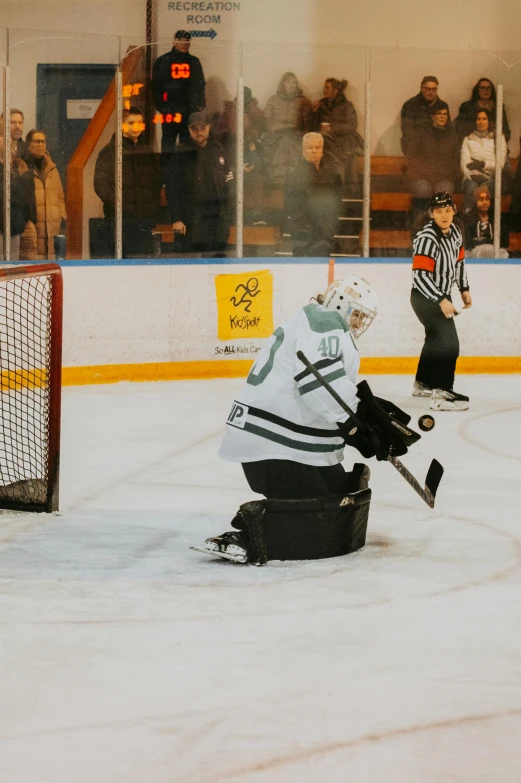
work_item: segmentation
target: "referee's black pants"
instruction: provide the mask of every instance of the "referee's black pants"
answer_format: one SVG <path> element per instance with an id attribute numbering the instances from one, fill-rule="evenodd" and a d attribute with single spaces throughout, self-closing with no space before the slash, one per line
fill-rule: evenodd
<path id="1" fill-rule="evenodd" d="M 454 318 L 446 318 L 438 304 L 427 299 L 417 289 L 413 288 L 411 294 L 411 304 L 417 317 L 425 328 L 425 340 L 419 361 L 416 376 L 417 381 L 433 389 L 453 390 L 455 372 L 457 359 L 459 355 L 459 341 L 455 324 Z M 451 301 L 450 296 L 445 297 Z"/>

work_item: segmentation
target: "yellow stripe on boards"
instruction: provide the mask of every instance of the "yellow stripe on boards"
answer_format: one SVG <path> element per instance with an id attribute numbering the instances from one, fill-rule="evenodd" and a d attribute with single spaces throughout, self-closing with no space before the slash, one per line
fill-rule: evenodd
<path id="1" fill-rule="evenodd" d="M 185 380 L 246 377 L 253 362 L 249 360 L 217 360 L 213 361 L 125 364 L 63 368 L 63 386 L 70 386 L 115 383 L 125 381 L 139 382 L 152 381 Z M 463 374 L 502 374 L 521 373 L 521 357 L 489 357 L 460 357 L 458 361 L 457 372 Z M 361 374 L 415 374 L 418 361 L 418 357 L 362 357 L 360 370 Z"/>

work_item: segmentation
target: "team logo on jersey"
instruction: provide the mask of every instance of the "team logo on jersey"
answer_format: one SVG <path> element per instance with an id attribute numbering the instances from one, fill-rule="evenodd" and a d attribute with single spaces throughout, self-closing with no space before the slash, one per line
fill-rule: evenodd
<path id="1" fill-rule="evenodd" d="M 244 428 L 246 422 L 246 418 L 249 410 L 248 406 L 242 404 L 234 401 L 233 405 L 227 420 L 227 423 L 235 427 Z"/>
<path id="2" fill-rule="evenodd" d="M 345 496 L 341 501 L 339 505 L 342 507 L 342 506 L 346 506 L 354 503 L 354 499 L 352 497 L 348 496 Z"/>

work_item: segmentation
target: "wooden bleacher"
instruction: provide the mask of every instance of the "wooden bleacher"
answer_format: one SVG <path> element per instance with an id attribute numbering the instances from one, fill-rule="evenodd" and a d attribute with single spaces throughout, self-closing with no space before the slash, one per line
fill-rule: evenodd
<path id="1" fill-rule="evenodd" d="M 381 221 L 393 223 L 392 214 L 406 223 L 412 207 L 412 196 L 406 189 L 406 159 L 402 156 L 372 156 L 371 161 L 371 177 L 372 181 L 371 202 L 371 220 L 379 226 L 370 230 L 370 247 L 371 255 L 379 256 L 384 250 L 387 254 L 402 255 L 411 248 L 411 232 L 403 226 L 397 227 L 380 227 Z M 283 238 L 280 226 L 243 226 L 243 244 L 247 246 L 263 248 L 280 248 Z M 173 234 L 171 226 L 167 224 L 160 224 L 156 228 L 162 235 L 163 243 L 173 243 Z M 521 251 L 521 233 L 510 233 L 510 247 L 511 251 Z M 282 208 L 282 194 L 276 190 L 270 196 L 270 206 Z M 503 213 L 509 213 L 511 202 L 511 196 L 502 196 L 501 207 Z M 453 198 L 460 211 L 463 205 L 463 193 L 456 193 Z M 230 245 L 236 245 L 236 226 L 231 226 L 229 240 Z M 517 159 L 511 160 L 513 171 L 517 166 Z M 167 204 L 162 193 L 162 205 Z M 364 159 L 360 159 L 360 170 Z"/>

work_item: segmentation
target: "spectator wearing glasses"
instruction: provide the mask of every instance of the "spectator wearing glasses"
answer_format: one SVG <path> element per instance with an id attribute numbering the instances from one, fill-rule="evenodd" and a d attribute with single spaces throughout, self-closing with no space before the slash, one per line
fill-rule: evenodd
<path id="1" fill-rule="evenodd" d="M 35 217 L 27 219 L 24 229 L 19 238 L 19 260 L 37 260 L 37 242 L 35 222 L 36 209 L 34 199 L 34 189 L 31 181 L 32 203 L 28 213 Z M 24 122 L 24 113 L 19 109 L 15 108 L 11 108 L 10 113 L 10 132 L 11 154 L 13 159 L 17 158 L 22 160 L 27 164 L 30 157 L 28 152 L 27 145 L 23 140 Z M 3 113 L 0 116 L 0 128 L 2 127 L 3 117 Z M 32 172 L 28 177 L 30 181 L 32 178 Z M 27 171 L 27 165 L 24 170 Z"/>
<path id="2" fill-rule="evenodd" d="M 161 185 L 157 158 L 154 152 L 143 140 L 142 134 L 145 127 L 141 110 L 132 106 L 123 112 L 122 143 L 123 158 L 122 183 L 123 255 L 151 255 L 154 251 L 152 239 L 152 231 L 158 220 L 159 214 Z M 103 203 L 106 230 L 108 235 L 108 246 L 110 254 L 114 252 L 114 224 L 116 212 L 115 173 L 115 133 L 112 139 L 100 152 L 95 166 L 94 187 L 95 191 Z"/>
<path id="3" fill-rule="evenodd" d="M 47 140 L 44 132 L 35 128 L 26 135 L 26 142 L 29 155 L 27 164 L 33 170 L 36 208 L 37 260 L 55 260 L 54 241 L 54 236 L 63 233 L 62 228 L 66 219 L 65 198 L 60 176 L 56 165 L 47 151 Z"/>
<path id="4" fill-rule="evenodd" d="M 176 250 L 180 252 L 200 252 L 223 256 L 227 245 L 230 225 L 231 189 L 234 176 L 226 160 L 224 148 L 213 138 L 206 110 L 189 115 L 189 128 L 190 140 L 175 147 L 166 171 L 166 195 L 174 233 Z"/>
<path id="5" fill-rule="evenodd" d="M 480 78 L 473 88 L 470 100 L 465 102 L 460 105 L 458 115 L 454 122 L 456 131 L 461 141 L 474 131 L 476 114 L 479 109 L 485 109 L 490 117 L 495 123 L 496 113 L 496 91 L 492 82 L 487 78 Z M 503 112 L 502 131 L 506 141 L 509 142 L 511 134 L 508 122 L 505 106 L 503 106 Z"/>
<path id="6" fill-rule="evenodd" d="M 402 133 L 401 144 L 402 152 L 407 156 L 412 140 L 420 128 L 430 127 L 431 123 L 431 110 L 438 105 L 448 106 L 438 96 L 438 79 L 434 76 L 423 76 L 420 87 L 420 92 L 415 96 L 404 103 L 401 110 L 401 129 Z"/>

